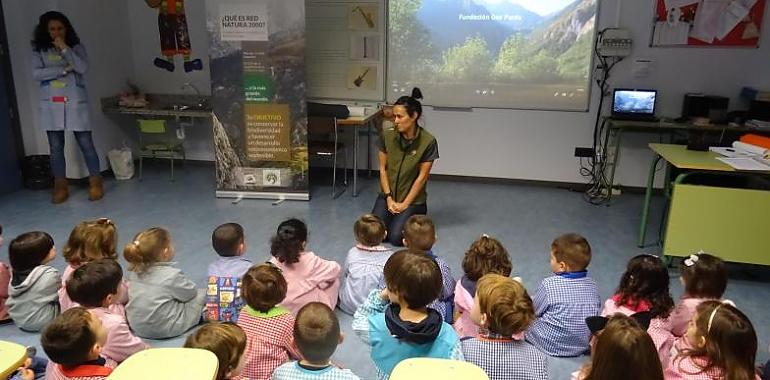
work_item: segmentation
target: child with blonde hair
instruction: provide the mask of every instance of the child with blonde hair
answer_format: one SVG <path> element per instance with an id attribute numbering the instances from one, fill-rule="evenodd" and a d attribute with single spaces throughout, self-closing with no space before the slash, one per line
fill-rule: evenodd
<path id="1" fill-rule="evenodd" d="M 686 348 L 678 351 L 664 373 L 666 380 L 690 379 L 695 380 L 759 380 L 754 363 L 757 350 L 757 337 L 752 324 L 746 315 L 729 303 L 710 300 L 703 302 L 696 307 L 696 312 L 689 325 L 686 335 L 680 339 L 687 340 Z M 680 346 L 675 343 L 675 347 Z"/>
<path id="2" fill-rule="evenodd" d="M 187 337 L 183 347 L 190 348 L 195 348 L 207 350 L 215 354 L 219 363 L 216 380 L 238 379 L 245 365 L 246 336 L 244 332 L 240 327 L 233 323 L 227 322 L 213 322 L 205 325 L 200 328 L 195 332 Z"/>
<path id="3" fill-rule="evenodd" d="M 474 303 L 469 313 L 470 319 L 482 328 L 479 336 L 462 340 L 462 350 L 466 360 L 482 368 L 492 380 L 545 380 L 549 378 L 547 356 L 523 339 L 523 333 L 535 318 L 533 304 L 525 288 L 516 280 L 494 273 L 483 275 L 478 281 L 474 297 Z"/>
<path id="4" fill-rule="evenodd" d="M 477 281 L 486 274 L 495 273 L 507 277 L 511 274 L 512 265 L 507 251 L 500 241 L 487 235 L 483 234 L 480 238 L 473 242 L 463 258 L 462 265 L 464 273 L 461 279 L 456 282 L 455 291 L 454 327 L 460 337 L 476 337 L 479 332 L 478 325 L 471 320 L 470 312 L 474 305 L 474 299 L 477 288 Z"/>
<path id="5" fill-rule="evenodd" d="M 81 265 L 95 260 L 104 259 L 118 260 L 117 249 L 117 229 L 112 220 L 105 218 L 81 222 L 73 228 L 65 245 L 62 254 L 68 265 L 62 275 L 62 285 L 58 293 L 62 312 L 78 304 L 72 301 L 66 291 L 66 284 L 75 269 Z M 115 301 L 110 307 L 114 312 L 119 313 L 123 312 L 124 305 L 128 302 L 128 286 L 125 281 L 121 281 Z"/>
<path id="6" fill-rule="evenodd" d="M 205 289 L 197 289 L 195 284 L 179 269 L 175 267 L 172 261 L 175 255 L 170 233 L 163 228 L 153 227 L 137 234 L 132 241 L 124 249 L 124 256 L 129 265 L 127 277 L 129 281 L 129 301 L 126 307 L 126 314 L 130 326 L 141 338 L 160 339 L 178 336 L 199 323 L 205 303 Z"/>
<path id="7" fill-rule="evenodd" d="M 281 305 L 288 309 L 295 315 L 301 307 L 310 302 L 323 302 L 333 309 L 337 306 L 340 283 L 340 266 L 337 262 L 323 259 L 310 251 L 306 251 L 308 236 L 307 226 L 300 220 L 293 218 L 280 223 L 275 236 L 271 239 L 271 262 L 281 270 L 289 285 L 285 297 Z"/>
<path id="8" fill-rule="evenodd" d="M 364 301 L 371 290 L 377 288 L 383 277 L 384 264 L 393 252 L 382 244 L 387 234 L 386 227 L 380 218 L 372 214 L 365 214 L 354 223 L 354 234 L 357 243 L 348 253 L 343 267 L 341 285 L 339 296 L 339 307 L 343 312 L 352 315 L 355 311 Z"/>
<path id="9" fill-rule="evenodd" d="M 698 305 L 704 301 L 721 299 L 727 287 L 727 271 L 724 261 L 720 258 L 701 251 L 686 258 L 680 263 L 680 281 L 684 289 L 683 295 L 672 312 L 669 320 L 671 332 L 674 336 L 681 337 L 686 333 L 689 323 L 693 316 Z"/>

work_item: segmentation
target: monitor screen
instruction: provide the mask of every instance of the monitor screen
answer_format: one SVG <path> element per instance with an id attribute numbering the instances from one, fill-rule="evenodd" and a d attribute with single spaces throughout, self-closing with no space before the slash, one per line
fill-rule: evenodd
<path id="1" fill-rule="evenodd" d="M 652 90 L 622 90 L 616 89 L 614 93 L 613 109 L 613 113 L 630 114 L 654 114 L 656 91 Z"/>

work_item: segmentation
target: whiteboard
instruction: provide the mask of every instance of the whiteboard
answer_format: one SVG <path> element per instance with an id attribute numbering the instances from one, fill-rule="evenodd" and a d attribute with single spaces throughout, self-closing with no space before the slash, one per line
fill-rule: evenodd
<path id="1" fill-rule="evenodd" d="M 306 32 L 307 38 L 306 77 L 308 98 L 317 99 L 336 99 L 384 101 L 386 38 L 386 13 L 385 0 L 306 0 Z"/>

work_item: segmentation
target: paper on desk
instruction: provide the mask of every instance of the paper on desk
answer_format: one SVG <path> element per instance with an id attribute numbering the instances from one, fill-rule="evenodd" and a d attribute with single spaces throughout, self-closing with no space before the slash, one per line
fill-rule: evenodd
<path id="1" fill-rule="evenodd" d="M 763 163 L 759 159 L 751 158 L 740 157 L 736 158 L 722 157 L 717 157 L 716 159 L 730 166 L 735 169 L 739 170 L 754 171 L 770 171 L 770 165 Z"/>
<path id="2" fill-rule="evenodd" d="M 732 158 L 747 157 L 751 157 L 755 156 L 754 154 L 728 147 L 710 147 L 709 150 L 718 154 L 725 157 Z"/>
<path id="3" fill-rule="evenodd" d="M 755 145 L 746 143 L 739 141 L 735 141 L 732 145 L 734 149 L 740 151 L 747 152 L 754 155 L 762 156 L 768 153 L 768 149 Z"/>
<path id="4" fill-rule="evenodd" d="M 724 24 L 724 20 L 722 16 L 726 11 L 730 4 L 730 0 L 703 0 L 699 5 L 697 9 L 692 29 L 690 33 L 690 37 L 703 41 L 707 43 L 712 43 L 722 29 Z"/>

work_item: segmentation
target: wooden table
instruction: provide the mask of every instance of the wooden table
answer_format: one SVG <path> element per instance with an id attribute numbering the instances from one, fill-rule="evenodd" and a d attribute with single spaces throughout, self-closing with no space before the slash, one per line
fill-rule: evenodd
<path id="1" fill-rule="evenodd" d="M 358 173 L 359 139 L 359 128 L 366 128 L 367 134 L 367 173 L 370 174 L 371 168 L 371 144 L 372 126 L 376 124 L 384 115 L 381 109 L 376 110 L 363 116 L 352 116 L 345 119 L 337 119 L 337 125 L 344 127 L 352 127 L 354 136 L 353 143 L 353 149 L 354 153 L 353 162 L 353 185 L 352 196 L 357 198 L 358 194 L 357 179 Z"/>
<path id="2" fill-rule="evenodd" d="M 0 379 L 6 379 L 20 367 L 22 366 L 27 358 L 27 352 L 25 347 L 16 343 L 5 341 L 0 341 Z"/>
<path id="3" fill-rule="evenodd" d="M 767 249 L 770 245 L 770 237 L 767 233 L 766 219 L 770 212 L 770 191 L 730 187 L 718 187 L 686 183 L 688 178 L 694 174 L 701 173 L 724 176 L 768 176 L 765 172 L 739 171 L 716 159 L 719 155 L 713 152 L 687 150 L 685 145 L 661 144 L 649 144 L 650 149 L 656 154 L 650 169 L 640 225 L 638 246 L 642 247 L 644 243 L 651 195 L 657 163 L 662 160 L 672 167 L 684 170 L 673 182 L 663 248 L 663 256 L 675 256 L 682 257 L 703 250 L 718 256 L 727 261 L 757 264 L 770 265 L 770 257 L 767 253 Z M 667 195 L 670 181 L 666 180 L 666 193 Z"/>
<path id="4" fill-rule="evenodd" d="M 412 380 L 435 379 L 451 379 L 474 380 L 489 380 L 488 376 L 480 367 L 468 362 L 444 359 L 428 358 L 412 358 L 401 361 L 395 368 L 389 378 L 393 380 Z"/>
<path id="5" fill-rule="evenodd" d="M 167 380 L 215 380 L 218 369 L 218 358 L 211 352 L 203 349 L 183 348 L 152 348 L 135 353 L 119 365 L 107 378 L 111 380 L 162 379 Z"/>

